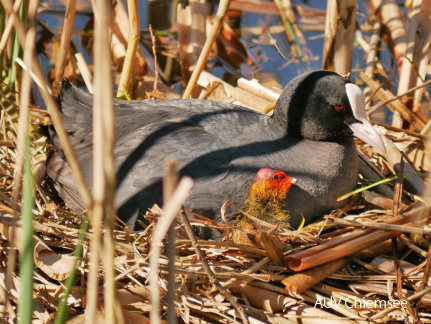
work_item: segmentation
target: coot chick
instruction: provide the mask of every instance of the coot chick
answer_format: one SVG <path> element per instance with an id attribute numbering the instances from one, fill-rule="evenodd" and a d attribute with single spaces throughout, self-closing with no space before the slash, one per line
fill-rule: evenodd
<path id="1" fill-rule="evenodd" d="M 255 181 L 250 188 L 250 192 L 245 201 L 245 209 L 246 213 L 268 223 L 275 224 L 285 227 L 290 226 L 289 220 L 290 216 L 286 202 L 286 197 L 292 185 L 296 183 L 297 179 L 292 177 L 287 176 L 285 172 L 278 170 L 273 170 L 268 168 L 264 168 L 258 171 Z M 235 225 L 252 229 L 256 228 L 254 222 L 245 216 L 240 215 L 236 220 Z"/>
<path id="2" fill-rule="evenodd" d="M 308 223 L 316 217 L 342 206 L 344 202 L 337 202 L 337 197 L 354 189 L 358 175 L 358 159 L 352 134 L 381 150 L 385 150 L 382 140 L 366 118 L 364 97 L 359 87 L 335 73 L 326 71 L 311 71 L 294 78 L 284 89 L 271 116 L 227 103 L 202 100 L 163 100 L 115 101 L 115 127 L 116 143 L 114 149 L 114 156 L 117 173 L 117 193 L 115 202 L 119 217 L 132 227 L 153 204 L 161 204 L 163 163 L 167 156 L 174 154 L 179 158 L 179 174 L 193 177 L 195 184 L 185 208 L 216 220 L 220 219 L 220 208 L 227 199 L 238 205 L 242 205 L 257 172 L 263 167 L 282 170 L 298 180 L 285 199 L 290 212 L 290 223 L 294 227 L 300 224 L 303 216 Z M 74 86 L 65 78 L 61 89 L 60 102 L 63 120 L 89 188 L 92 189 L 92 96 Z M 85 208 L 55 132 L 51 132 L 55 152 L 48 161 L 48 175 L 53 179 L 59 194 L 75 212 L 81 213 Z M 210 237 L 215 234 L 210 230 L 198 233 L 203 237 Z"/>

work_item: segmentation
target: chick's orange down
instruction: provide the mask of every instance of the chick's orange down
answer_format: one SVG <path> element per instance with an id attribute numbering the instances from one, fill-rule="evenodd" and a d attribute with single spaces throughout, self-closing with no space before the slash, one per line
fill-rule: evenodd
<path id="1" fill-rule="evenodd" d="M 251 215 L 270 223 L 277 224 L 284 226 L 289 226 L 289 213 L 286 207 L 285 199 L 289 190 L 294 183 L 296 183 L 296 179 L 288 176 L 283 171 L 264 168 L 257 173 L 256 180 L 250 188 L 250 192 L 245 202 L 246 212 Z M 237 224 L 241 226 L 241 221 Z"/>

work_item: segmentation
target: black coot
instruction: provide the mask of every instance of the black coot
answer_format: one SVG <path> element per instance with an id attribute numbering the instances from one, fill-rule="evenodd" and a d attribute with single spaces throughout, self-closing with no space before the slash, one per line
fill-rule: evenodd
<path id="1" fill-rule="evenodd" d="M 298 180 L 287 196 L 287 208 L 290 212 L 291 226 L 297 226 L 303 218 L 308 222 L 318 216 L 342 205 L 335 198 L 354 189 L 358 175 L 358 166 L 356 149 L 352 134 L 381 150 L 385 150 L 381 139 L 367 119 L 363 94 L 357 86 L 335 73 L 326 71 L 313 71 L 301 75 L 293 79 L 282 92 L 272 117 L 244 108 L 225 103 L 202 100 L 167 100 L 115 101 L 116 118 L 115 122 L 116 142 L 114 150 L 118 184 L 116 202 L 119 216 L 131 226 L 155 203 L 161 204 L 161 182 L 163 162 L 168 155 L 175 154 L 179 159 L 179 171 L 181 175 L 189 175 L 194 179 L 195 185 L 185 207 L 215 220 L 219 219 L 221 206 L 227 199 L 241 207 L 258 170 L 264 167 L 283 171 Z M 66 78 L 61 91 L 60 102 L 64 123 L 76 152 L 88 186 L 92 188 L 92 96 L 73 86 Z M 54 181 L 60 195 L 71 208 L 79 214 L 85 209 L 57 138 L 52 131 L 55 152 L 48 161 L 48 174 Z M 209 232 L 200 234 L 207 237 L 213 235 Z"/>

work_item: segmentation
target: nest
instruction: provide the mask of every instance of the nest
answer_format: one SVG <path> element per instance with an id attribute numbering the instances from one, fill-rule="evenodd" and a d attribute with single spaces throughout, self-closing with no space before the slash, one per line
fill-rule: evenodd
<path id="1" fill-rule="evenodd" d="M 398 216 L 393 216 L 392 210 L 386 209 L 388 202 L 394 207 L 394 200 L 372 191 L 353 196 L 344 210 L 337 210 L 320 221 L 297 230 L 289 229 L 286 224 L 286 213 L 276 221 L 261 220 L 257 229 L 252 230 L 211 221 L 183 211 L 175 223 L 176 239 L 170 244 L 162 232 L 160 244 L 155 242 L 158 224 L 162 224 L 166 216 L 156 207 L 145 216 L 149 223 L 143 231 L 135 232 L 121 226 L 112 233 L 115 256 L 111 269 L 107 270 L 108 263 L 103 263 L 99 269 L 100 280 L 110 272 L 115 274 L 117 306 L 121 306 L 125 322 L 142 321 L 150 316 L 152 307 L 150 295 L 155 291 L 149 287 L 153 284 L 160 295 L 159 304 L 164 319 L 170 316 L 179 317 L 186 323 L 227 322 L 278 322 L 287 320 L 297 322 L 314 319 L 343 321 L 347 320 L 380 322 L 414 320 L 419 313 L 422 319 L 430 316 L 431 298 L 427 272 L 431 268 L 426 260 L 429 230 L 424 226 L 428 221 L 429 213 L 417 202 L 410 202 L 412 195 L 398 195 Z M 57 198 L 50 179 L 37 178 L 33 226 L 35 231 L 34 268 L 35 322 L 50 322 L 57 312 L 62 298 L 65 294 L 64 281 L 73 276 L 66 301 L 69 307 L 66 313 L 71 323 L 85 322 L 84 314 L 88 291 L 86 280 L 91 256 L 89 241 L 94 235 L 83 218 L 73 213 Z M 6 305 L 14 312 L 18 303 L 17 297 L 22 289 L 19 274 L 20 262 L 11 268 L 12 261 L 18 261 L 9 246 L 24 250 L 22 245 L 24 234 L 20 217 L 20 207 L 13 204 L 13 178 L 16 155 L 12 140 L 9 145 L 2 145 L 2 180 L 0 233 L 2 237 L 2 269 L 8 266 L 14 278 L 7 282 L 5 269 L 0 274 L 1 289 L 9 291 Z M 47 140 L 37 126 L 32 134 L 30 152 L 33 163 L 33 174 L 37 175 L 44 164 Z M 383 170 L 392 164 L 363 145 L 361 174 Z M 200 239 L 185 228 L 184 221 L 190 217 L 191 226 L 216 228 L 225 234 L 225 239 L 219 242 Z M 11 123 L 2 118 L 3 140 L 13 139 L 15 117 L 7 111 Z M 150 252 L 156 245 L 160 250 L 156 269 L 152 268 Z M 102 297 L 95 313 L 98 322 L 105 321 Z M 251 199 L 244 204 L 256 214 L 259 206 L 252 207 Z M 393 138 L 410 138 L 398 132 L 389 134 Z"/>

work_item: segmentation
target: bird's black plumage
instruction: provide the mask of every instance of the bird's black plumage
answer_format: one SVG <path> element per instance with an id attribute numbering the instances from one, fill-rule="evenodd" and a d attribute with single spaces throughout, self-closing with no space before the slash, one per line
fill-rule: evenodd
<path id="1" fill-rule="evenodd" d="M 179 170 L 181 175 L 189 175 L 194 179 L 195 185 L 184 207 L 214 219 L 219 219 L 220 208 L 227 199 L 241 206 L 258 171 L 263 167 L 281 170 L 298 180 L 287 195 L 287 208 L 290 212 L 293 227 L 302 221 L 301 214 L 308 221 L 341 205 L 335 198 L 355 188 L 358 172 L 357 154 L 349 124 L 360 123 L 355 117 L 346 90 L 347 80 L 334 73 L 325 71 L 316 71 L 303 74 L 292 80 L 282 92 L 272 117 L 244 108 L 225 103 L 201 100 L 167 100 L 115 101 L 115 129 L 116 141 L 114 152 L 118 186 L 116 200 L 119 216 L 131 226 L 155 203 L 161 204 L 161 182 L 163 162 L 167 156 L 174 154 L 179 158 Z M 78 89 L 65 80 L 61 91 L 60 102 L 64 123 L 76 152 L 88 186 L 92 188 L 92 96 Z M 52 132 L 55 153 L 48 162 L 48 174 L 54 181 L 61 197 L 77 212 L 82 212 L 84 208 L 70 169 L 66 162 L 56 135 Z"/>

